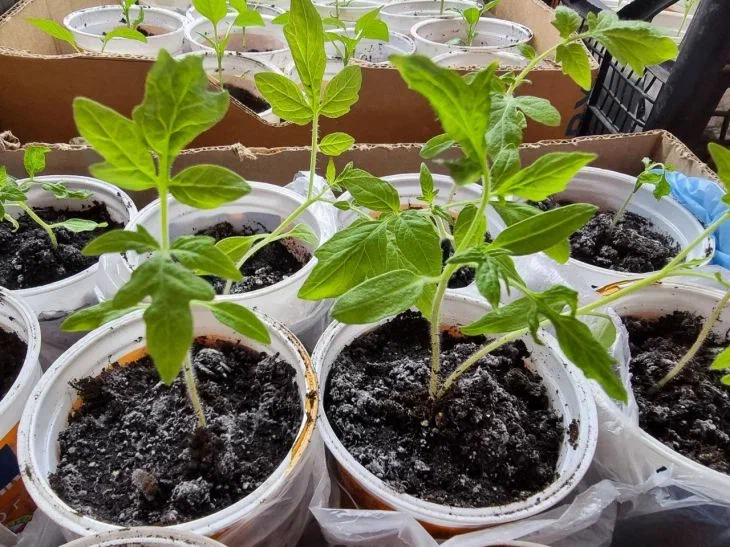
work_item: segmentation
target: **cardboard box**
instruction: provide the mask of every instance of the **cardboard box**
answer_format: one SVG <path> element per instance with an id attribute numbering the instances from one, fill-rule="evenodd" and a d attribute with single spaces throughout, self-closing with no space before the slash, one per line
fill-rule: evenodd
<path id="1" fill-rule="evenodd" d="M 599 157 L 590 165 L 635 175 L 642 171 L 642 158 L 649 157 L 655 161 L 668 162 L 687 175 L 715 179 L 715 173 L 688 148 L 667 131 L 657 130 L 651 132 L 575 138 L 567 140 L 551 140 L 522 145 L 520 152 L 524 166 L 548 152 L 567 151 L 594 152 Z M 210 163 L 227 167 L 239 173 L 248 180 L 284 185 L 291 181 L 295 172 L 308 169 L 310 150 L 306 147 L 279 148 L 271 149 L 249 148 L 236 144 L 227 146 L 187 150 L 181 154 L 173 168 L 175 172 L 188 166 L 201 163 Z M 337 159 L 338 169 L 351 160 L 358 167 L 380 176 L 402 173 L 418 173 L 422 160 L 419 155 L 421 144 L 397 144 L 393 145 L 359 145 Z M 89 147 L 60 144 L 55 144 L 47 157 L 46 174 L 89 175 L 88 166 L 101 160 L 96 152 Z M 10 174 L 19 177 L 25 176 L 22 149 L 0 151 L 0 165 L 5 165 Z M 132 195 L 140 208 L 156 197 L 152 192 Z M 318 172 L 324 172 L 325 158 L 319 157 Z M 435 172 L 444 172 L 443 166 L 431 163 L 430 167 Z"/>
<path id="2" fill-rule="evenodd" d="M 59 22 L 72 10 L 115 2 L 108 0 L 23 0 L 0 19 L 0 128 L 10 130 L 23 141 L 67 142 L 77 134 L 72 118 L 71 101 L 78 96 L 89 97 L 128 115 L 143 95 L 144 79 L 150 65 L 149 59 L 127 56 L 71 53 L 69 46 L 50 37 L 27 22 L 26 18 L 51 18 Z M 363 83 L 359 102 L 347 116 L 338 120 L 322 120 L 324 132 L 345 131 L 362 143 L 423 142 L 442 132 L 431 108 L 421 96 L 409 90 L 395 69 L 370 66 L 363 67 Z M 246 146 L 269 147 L 306 145 L 310 143 L 309 128 L 286 124 L 266 124 L 240 104 L 234 104 L 222 122 L 197 140 L 195 146 L 214 146 L 237 142 Z M 546 127 L 530 121 L 525 134 L 526 142 L 575 135 L 587 100 L 587 94 L 552 64 L 531 73 L 532 84 L 523 86 L 521 92 L 548 98 L 562 114 L 562 124 L 558 127 Z M 531 28 L 535 35 L 532 44 L 538 52 L 545 51 L 560 39 L 557 31 L 551 24 L 554 12 L 540 0 L 510 0 L 501 3 L 494 11 L 498 17 L 518 22 Z M 591 59 L 594 75 L 598 67 Z"/>

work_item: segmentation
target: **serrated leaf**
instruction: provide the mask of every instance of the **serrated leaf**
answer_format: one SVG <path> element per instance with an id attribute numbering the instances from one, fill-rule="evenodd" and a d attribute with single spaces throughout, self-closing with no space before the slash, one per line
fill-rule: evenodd
<path id="1" fill-rule="evenodd" d="M 270 344 L 271 340 L 270 335 L 264 323 L 253 312 L 242 306 L 234 303 L 226 302 L 211 302 L 204 305 L 210 309 L 217 320 L 221 323 L 230 327 L 240 334 L 264 344 Z"/>
<path id="2" fill-rule="evenodd" d="M 181 263 L 191 270 L 239 282 L 243 277 L 241 273 L 228 255 L 217 247 L 214 238 L 205 236 L 188 235 L 178 237 L 173 243 L 170 250 L 170 254 Z"/>
<path id="3" fill-rule="evenodd" d="M 349 324 L 363 324 L 372 323 L 398 314 L 412 307 L 420 296 L 424 286 L 423 278 L 408 270 L 396 270 L 371 278 L 347 292 L 337 300 L 331 311 L 332 317 L 341 322 Z"/>
<path id="4" fill-rule="evenodd" d="M 149 232 L 142 225 L 136 225 L 136 231 L 118 230 L 113 230 L 102 234 L 86 245 L 82 252 L 85 256 L 97 256 L 110 253 L 121 253 L 129 251 L 134 251 L 140 253 L 152 252 L 159 249 L 159 244 Z"/>
<path id="5" fill-rule="evenodd" d="M 226 168 L 214 165 L 196 165 L 187 168 L 180 172 L 171 180 L 169 189 L 172 195 L 179 201 L 189 206 L 201 209 L 213 209 L 225 203 L 233 201 L 249 193 L 251 188 L 241 176 Z"/>
<path id="6" fill-rule="evenodd" d="M 398 212 L 400 209 L 400 199 L 397 190 L 389 183 L 372 175 L 364 170 L 358 169 L 350 169 L 346 172 L 343 172 L 337 180 L 337 183 L 348 190 L 353 197 L 356 204 L 374 211 L 383 212 Z"/>
<path id="7" fill-rule="evenodd" d="M 524 113 L 518 107 L 518 103 L 516 98 L 512 96 L 498 93 L 492 95 L 488 134 L 487 135 L 488 149 L 490 156 L 494 157 L 504 148 L 511 145 L 517 146 L 522 142 L 523 130 L 527 124 Z"/>
<path id="8" fill-rule="evenodd" d="M 447 134 L 442 134 L 428 140 L 423 146 L 420 152 L 420 156 L 424 159 L 431 159 L 443 153 L 455 145 L 456 141 Z"/>
<path id="9" fill-rule="evenodd" d="M 569 44 L 563 44 L 559 45 L 556 51 L 556 61 L 560 64 L 562 72 L 571 78 L 582 88 L 586 90 L 590 90 L 592 86 L 592 79 L 589 56 L 588 52 L 582 44 L 574 42 Z"/>
<path id="10" fill-rule="evenodd" d="M 596 158 L 596 154 L 573 152 L 556 152 L 543 155 L 530 165 L 509 178 L 502 184 L 494 188 L 495 194 L 504 196 L 513 195 L 535 201 L 541 201 L 552 195 L 563 191 L 578 172 Z"/>
<path id="11" fill-rule="evenodd" d="M 349 135 L 343 132 L 336 132 L 325 136 L 319 143 L 319 149 L 324 154 L 331 157 L 337 157 L 351 148 L 355 144 L 355 139 Z"/>
<path id="12" fill-rule="evenodd" d="M 324 116 L 330 118 L 338 118 L 348 113 L 353 105 L 357 102 L 362 81 L 361 67 L 352 65 L 345 67 L 330 80 L 325 89 L 321 104 L 320 113 Z"/>
<path id="13" fill-rule="evenodd" d="M 580 28 L 583 22 L 582 17 L 575 11 L 564 6 L 558 6 L 555 10 L 555 19 L 552 21 L 552 25 L 557 28 L 562 38 L 568 38 Z"/>
<path id="14" fill-rule="evenodd" d="M 27 146 L 24 150 L 23 162 L 25 170 L 29 177 L 33 178 L 44 170 L 46 165 L 45 157 L 48 152 L 50 152 L 50 148 L 39 146 Z"/>
<path id="15" fill-rule="evenodd" d="M 512 145 L 508 145 L 500 150 L 493 159 L 493 162 L 490 170 L 491 184 L 494 187 L 499 187 L 504 181 L 508 179 L 519 171 L 521 167 L 521 162 L 519 152 L 516 146 Z"/>
<path id="16" fill-rule="evenodd" d="M 519 109 L 528 117 L 533 120 L 547 126 L 556 127 L 560 125 L 561 121 L 560 112 L 546 99 L 538 97 L 528 96 L 517 96 L 515 100 Z"/>
<path id="17" fill-rule="evenodd" d="M 435 277 L 441 273 L 441 264 L 442 254 L 439 235 L 433 223 L 426 217 L 414 211 L 406 211 L 391 219 L 388 224 L 389 231 L 402 258 L 402 264 L 410 270 L 422 275 Z"/>
<path id="18" fill-rule="evenodd" d="M 312 121 L 313 113 L 300 88 L 291 80 L 283 75 L 270 72 L 258 72 L 254 77 L 257 88 L 264 98 L 271 106 L 274 114 L 287 121 L 300 125 L 306 125 Z"/>

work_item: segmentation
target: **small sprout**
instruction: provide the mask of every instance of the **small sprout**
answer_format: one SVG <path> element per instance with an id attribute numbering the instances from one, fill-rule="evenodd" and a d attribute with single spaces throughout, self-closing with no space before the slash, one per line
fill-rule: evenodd
<path id="1" fill-rule="evenodd" d="M 326 32 L 325 37 L 326 41 L 332 43 L 342 59 L 345 66 L 348 66 L 351 60 L 355 55 L 357 47 L 363 39 L 379 40 L 385 42 L 389 42 L 389 30 L 386 23 L 379 18 L 381 7 L 379 7 L 363 15 L 357 20 L 353 29 L 348 29 L 346 25 L 337 18 L 326 18 L 323 22 L 324 24 L 339 27 L 339 32 Z"/>
<path id="2" fill-rule="evenodd" d="M 636 182 L 632 191 L 614 216 L 609 229 L 613 230 L 622 218 L 631 200 L 641 188 L 642 186 L 649 185 L 654 187 L 653 194 L 655 199 L 659 200 L 663 197 L 671 194 L 671 186 L 667 180 L 666 174 L 675 170 L 671 164 L 667 164 L 654 162 L 649 158 L 644 158 L 642 161 L 644 168 L 641 174 L 637 177 Z"/>
<path id="3" fill-rule="evenodd" d="M 464 39 L 455 39 L 454 43 L 460 45 L 464 45 L 468 47 L 472 46 L 477 34 L 477 26 L 481 17 L 499 4 L 501 0 L 493 0 L 486 4 L 481 8 L 476 7 L 468 8 L 460 12 L 462 18 L 466 26 L 466 35 Z M 443 0 L 442 2 L 442 13 L 443 11 Z"/>

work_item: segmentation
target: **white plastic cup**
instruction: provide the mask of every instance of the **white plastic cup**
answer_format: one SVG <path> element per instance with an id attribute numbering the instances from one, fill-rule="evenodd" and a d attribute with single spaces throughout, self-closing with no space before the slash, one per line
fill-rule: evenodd
<path id="1" fill-rule="evenodd" d="M 43 376 L 28 399 L 18 432 L 18 458 L 26 487 L 39 509 L 60 526 L 66 539 L 119 529 L 116 525 L 96 520 L 70 507 L 51 488 L 48 477 L 56 468 L 58 460 L 58 435 L 67 427 L 69 414 L 78 396 L 70 381 L 97 375 L 111 363 L 139 352 L 145 348 L 145 325 L 141 312 L 134 312 L 91 332 L 65 352 Z M 266 346 L 243 336 L 217 321 L 209 310 L 196 307 L 193 311 L 195 336 L 209 336 L 242 343 L 256 351 L 277 354 L 295 369 L 298 388 L 304 410 L 297 436 L 288 454 L 275 470 L 256 490 L 227 508 L 201 518 L 169 527 L 169 529 L 212 537 L 232 545 L 245 545 L 251 535 L 269 534 L 286 525 L 286 519 L 303 500 L 310 481 L 312 442 L 318 407 L 316 377 L 306 350 L 290 331 L 282 325 L 259 313 L 271 336 L 271 344 Z"/>
<path id="2" fill-rule="evenodd" d="M 185 15 L 189 8 L 191 8 L 192 0 L 142 0 L 141 3 L 144 6 L 148 6 L 166 9 L 173 11 L 182 15 Z"/>
<path id="3" fill-rule="evenodd" d="M 8 290 L 0 287 L 0 329 L 16 334 L 27 346 L 27 351 L 18 375 L 9 390 L 0 401 L 0 523 L 14 532 L 19 532 L 31 518 L 35 507 L 21 480 L 21 472 L 16 460 L 17 447 L 16 438 L 18 425 L 26 402 L 42 373 L 39 361 L 39 356 L 41 345 L 41 333 L 39 324 L 35 314 L 28 304 L 16 297 Z"/>
<path id="4" fill-rule="evenodd" d="M 410 55 L 415 53 L 415 44 L 409 36 L 395 32 L 390 32 L 389 37 L 389 41 L 385 41 L 365 39 L 361 40 L 356 49 L 353 63 L 370 63 L 378 65 L 388 65 L 390 56 L 395 54 L 400 55 Z"/>
<path id="5" fill-rule="evenodd" d="M 169 197 L 170 239 L 189 234 L 224 221 L 230 222 L 237 229 L 251 222 L 259 222 L 271 231 L 304 202 L 304 198 L 291 190 L 270 184 L 249 181 L 252 191 L 239 200 L 224 204 L 213 210 L 194 209 Z M 315 301 L 301 300 L 296 295 L 316 263 L 316 259 L 312 258 L 296 273 L 274 285 L 245 293 L 217 296 L 215 300 L 239 303 L 251 309 L 258 310 L 285 324 L 309 347 L 313 347 L 327 322 L 326 315 L 330 305 L 328 301 Z M 102 256 L 103 270 L 97 289 L 99 300 L 110 299 L 128 279 L 142 258 L 134 253 L 128 253 L 124 258 L 119 255 Z M 130 230 L 141 224 L 157 238 L 160 233 L 160 213 L 159 200 L 155 200 L 142 210 L 130 223 Z M 295 223 L 304 223 L 313 230 L 321 245 L 332 236 L 334 227 L 325 226 L 310 209 L 303 212 Z M 294 250 L 303 248 L 312 253 L 312 245 L 300 243 Z"/>
<path id="6" fill-rule="evenodd" d="M 324 390 L 320 397 L 319 429 L 328 449 L 336 461 L 337 480 L 349 493 L 359 508 L 388 508 L 404 512 L 416 518 L 426 529 L 437 537 L 447 537 L 455 534 L 524 519 L 553 507 L 574 489 L 586 472 L 592 460 L 598 434 L 596 412 L 590 386 L 585 378 L 563 355 L 555 339 L 547 333 L 540 333 L 545 346 L 536 344 L 529 335 L 522 338 L 532 356 L 529 367 L 539 373 L 543 380 L 551 404 L 561 416 L 566 432 L 574 419 L 578 425 L 578 435 L 573 446 L 565 435 L 557 464 L 555 481 L 546 488 L 524 500 L 505 505 L 481 508 L 460 508 L 431 503 L 397 491 L 371 473 L 348 452 L 336 435 L 324 412 Z M 318 375 L 320 386 L 325 389 L 332 364 L 343 349 L 357 338 L 373 330 L 377 325 L 349 325 L 333 322 L 324 333 L 313 352 L 312 359 Z M 490 310 L 486 304 L 462 295 L 449 294 L 444 299 L 441 318 L 443 325 L 461 326 L 474 321 Z"/>
<path id="7" fill-rule="evenodd" d="M 258 59 L 275 66 L 284 72 L 292 60 L 291 53 L 288 47 L 281 28 L 279 25 L 268 24 L 264 27 L 247 27 L 245 32 L 246 40 L 246 50 L 241 49 L 242 34 L 239 28 L 233 30 L 227 49 L 231 51 L 239 51 L 251 58 Z M 214 51 L 201 36 L 214 37 L 214 28 L 211 22 L 201 17 L 193 21 L 188 21 L 185 27 L 185 37 L 192 51 L 203 50 Z M 235 14 L 229 14 L 218 25 L 220 35 L 224 34 L 235 19 Z"/>
<path id="8" fill-rule="evenodd" d="M 339 20 L 346 23 L 355 23 L 361 16 L 385 4 L 382 2 L 367 0 L 353 0 L 346 5 L 342 1 L 339 10 Z M 332 18 L 337 17 L 337 12 L 334 0 L 326 0 L 319 2 L 314 2 L 314 6 L 320 15 L 322 19 L 327 18 Z"/>
<path id="9" fill-rule="evenodd" d="M 502 66 L 524 67 L 527 63 L 527 59 L 523 56 L 516 52 L 506 51 L 452 51 L 434 57 L 432 59 L 435 64 L 449 68 L 467 68 L 472 67 L 483 68 L 496 61 Z"/>
<path id="10" fill-rule="evenodd" d="M 238 52 L 226 51 L 222 59 L 223 76 L 224 82 L 247 90 L 257 96 L 262 97 L 255 85 L 255 74 L 268 72 L 278 74 L 283 74 L 279 68 L 265 61 L 251 57 L 246 54 Z M 216 52 L 209 50 L 199 50 L 178 56 L 177 59 L 182 59 L 190 56 L 203 57 L 203 69 L 214 81 L 218 82 L 218 68 Z M 272 108 L 256 114 L 269 123 L 276 123 L 280 121 L 279 117 L 273 114 Z"/>
<path id="11" fill-rule="evenodd" d="M 466 27 L 464 21 L 460 19 L 436 19 L 426 20 L 416 24 L 411 30 L 411 36 L 415 39 L 417 53 L 431 57 L 454 51 L 499 51 L 518 52 L 518 46 L 529 43 L 533 36 L 532 30 L 520 24 L 491 17 L 479 19 L 476 28 L 477 33 L 472 46 L 461 45 L 448 42 L 457 39 L 463 39 L 466 34 Z"/>
<path id="12" fill-rule="evenodd" d="M 445 0 L 443 15 L 440 9 L 442 3 L 438 0 L 411 0 L 403 2 L 394 2 L 385 5 L 380 12 L 381 18 L 388 26 L 389 30 L 409 35 L 411 30 L 417 23 L 431 19 L 461 19 L 460 12 L 473 7 L 477 7 L 476 3 L 462 0 Z"/>
<path id="13" fill-rule="evenodd" d="M 127 529 L 105 532 L 77 539 L 64 545 L 63 547 L 126 547 L 132 545 L 139 547 L 225 547 L 221 543 L 206 537 L 196 534 L 157 527 L 136 527 Z"/>
<path id="14" fill-rule="evenodd" d="M 154 28 L 160 33 L 148 37 L 146 43 L 122 38 L 112 38 L 105 47 L 104 52 L 137 55 L 156 58 L 160 50 L 165 49 L 172 55 L 180 54 L 183 48 L 185 17 L 174 11 L 151 7 L 144 7 L 144 20 L 141 26 Z M 77 10 L 67 15 L 63 21 L 64 26 L 71 31 L 78 46 L 88 51 L 101 52 L 103 44 L 102 35 L 124 25 L 121 21 L 123 17 L 123 13 L 119 5 L 108 6 L 98 6 Z M 140 8 L 134 5 L 130 10 L 130 17 L 134 19 L 138 14 Z"/>
<path id="15" fill-rule="evenodd" d="M 646 483 L 659 469 L 669 468 L 673 483 L 705 496 L 722 505 L 730 505 L 730 476 L 696 462 L 671 449 L 638 426 L 638 409 L 631 394 L 631 407 L 623 408 L 606 396 L 598 385 L 591 381 L 598 411 L 599 425 L 599 435 L 596 459 L 604 477 L 630 485 L 640 485 Z M 660 317 L 678 311 L 688 311 L 707 318 L 723 296 L 722 292 L 708 288 L 667 282 L 642 288 L 612 303 L 611 306 L 619 316 L 637 316 L 648 319 Z M 713 332 L 724 338 L 730 328 L 730 309 L 726 306 L 713 327 Z M 600 292 L 608 294 L 617 288 L 617 283 L 602 288 Z"/>
<path id="16" fill-rule="evenodd" d="M 632 191 L 636 181 L 636 177 L 613 171 L 591 167 L 587 167 L 580 170 L 564 191 L 552 197 L 556 200 L 566 200 L 593 204 L 603 209 L 618 210 Z M 631 200 L 627 211 L 637 214 L 651 221 L 656 231 L 671 236 L 683 250 L 702 233 L 703 227 L 691 213 L 669 195 L 656 201 L 650 188 L 643 186 Z M 576 272 L 595 289 L 613 282 L 623 280 L 635 280 L 649 276 L 656 272 L 635 273 L 621 272 L 596 266 L 572 258 L 567 262 L 566 267 Z M 694 248 L 687 257 L 687 260 L 702 259 L 709 261 L 714 253 L 715 245 L 713 237 L 707 237 L 702 244 Z"/>
<path id="17" fill-rule="evenodd" d="M 43 345 L 40 359 L 44 368 L 80 337 L 79 333 L 63 333 L 59 328 L 62 321 L 70 314 L 79 309 L 97 303 L 94 287 L 99 268 L 98 262 L 83 271 L 53 283 L 31 288 L 12 290 L 13 294 L 27 302 L 37 315 L 43 332 Z M 75 176 L 49 175 L 34 178 L 40 182 L 65 182 L 70 189 L 90 191 L 93 195 L 86 199 L 58 199 L 38 186 L 32 186 L 28 192 L 28 204 L 32 207 L 68 208 L 72 210 L 80 210 L 97 202 L 105 203 L 112 219 L 125 226 L 138 211 L 131 198 L 119 188 L 90 177 Z M 7 211 L 14 216 L 20 215 L 22 211 L 18 207 L 8 206 Z"/>
<path id="18" fill-rule="evenodd" d="M 285 12 L 279 7 L 277 7 L 275 3 L 259 2 L 248 2 L 248 9 L 253 9 L 260 13 L 264 19 L 264 20 L 270 22 L 273 18 Z M 194 6 L 190 6 L 185 13 L 188 20 L 193 21 L 202 17 Z M 237 12 L 231 8 L 229 8 L 229 13 L 237 14 Z"/>

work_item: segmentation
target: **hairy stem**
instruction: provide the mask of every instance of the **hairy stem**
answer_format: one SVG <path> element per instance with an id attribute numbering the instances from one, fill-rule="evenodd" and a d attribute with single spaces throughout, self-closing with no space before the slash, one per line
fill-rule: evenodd
<path id="1" fill-rule="evenodd" d="M 630 202 L 634 195 L 638 192 L 639 188 L 632 191 L 615 214 L 609 227 L 609 231 L 612 231 L 616 226 L 618 222 L 623 216 Z"/>
<path id="2" fill-rule="evenodd" d="M 659 381 L 655 387 L 658 390 L 662 389 L 665 385 L 681 372 L 687 364 L 691 361 L 702 346 L 728 301 L 730 300 L 730 291 L 727 291 L 715 308 L 710 316 L 704 324 L 697 339 L 687 352 L 663 378 Z"/>
<path id="3" fill-rule="evenodd" d="M 168 251 L 170 246 L 168 218 L 168 208 L 169 208 L 167 192 L 168 188 L 170 171 L 168 158 L 165 156 L 160 156 L 158 187 L 158 192 L 160 199 L 160 212 L 161 234 L 161 247 L 163 251 Z"/>
<path id="4" fill-rule="evenodd" d="M 312 126 L 312 134 L 310 158 L 309 182 L 307 195 L 307 199 L 311 199 L 314 189 L 314 185 L 318 144 L 318 126 L 319 112 L 315 110 L 313 113 Z"/>
<path id="5" fill-rule="evenodd" d="M 58 242 L 55 234 L 52 228 L 35 213 L 26 203 L 22 202 L 16 202 L 19 207 L 35 222 L 46 232 L 51 242 L 53 248 L 56 249 L 58 248 Z"/>
<path id="6" fill-rule="evenodd" d="M 191 362 L 192 360 L 191 353 L 189 350 L 183 362 L 184 378 L 188 395 L 198 419 L 198 427 L 202 429 L 206 428 L 207 424 L 204 412 L 197 388 L 195 377 Z"/>

